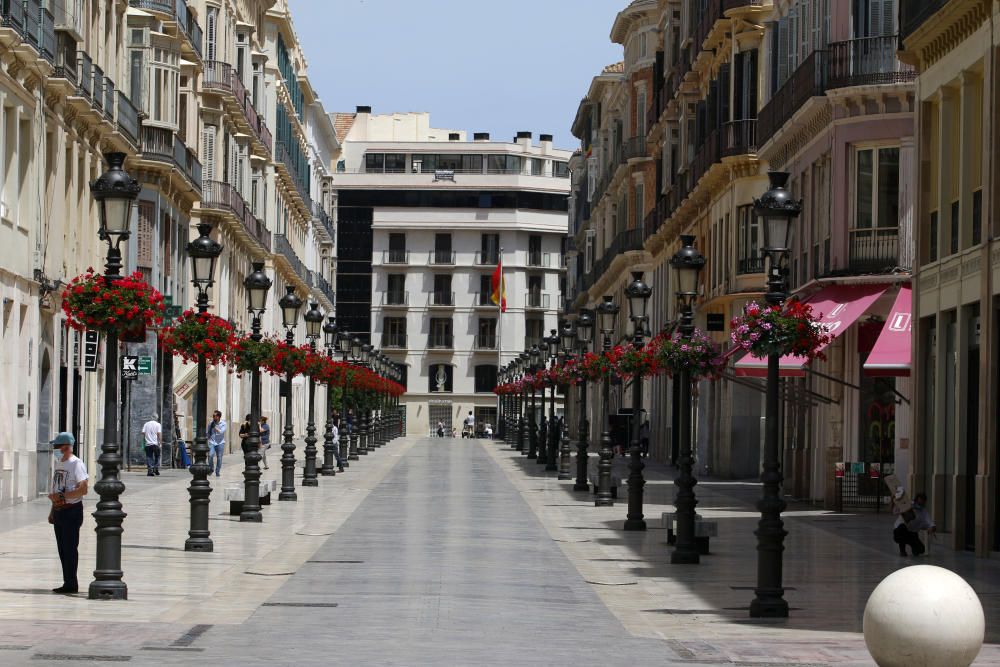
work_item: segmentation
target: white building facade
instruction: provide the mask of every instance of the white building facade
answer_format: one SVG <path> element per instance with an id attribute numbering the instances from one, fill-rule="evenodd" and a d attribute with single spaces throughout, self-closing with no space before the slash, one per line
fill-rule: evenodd
<path id="1" fill-rule="evenodd" d="M 465 133 L 431 128 L 428 113 L 374 115 L 364 106 L 354 114 L 336 114 L 335 124 L 346 132 L 333 180 L 337 205 L 337 323 L 406 367 L 407 433 L 426 436 L 441 420 L 450 432 L 472 411 L 478 424 L 496 424 L 496 370 L 556 328 L 563 290 L 562 245 L 567 229 L 568 161 L 572 153 L 553 148 L 551 136 L 542 134 L 534 144 L 529 132 L 519 132 L 512 142 L 491 141 L 488 134 L 478 132 L 470 142 Z M 491 277 L 501 261 L 506 289 L 506 313 L 491 301 Z"/>

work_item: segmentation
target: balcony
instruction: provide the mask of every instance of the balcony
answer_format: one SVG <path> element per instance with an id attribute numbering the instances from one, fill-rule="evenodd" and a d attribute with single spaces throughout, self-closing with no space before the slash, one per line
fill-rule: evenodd
<path id="1" fill-rule="evenodd" d="M 876 229 L 854 230 L 850 231 L 849 268 L 852 272 L 861 273 L 883 273 L 890 272 L 899 265 L 899 240 L 897 227 Z"/>
<path id="2" fill-rule="evenodd" d="M 475 264 L 481 266 L 492 266 L 499 263 L 499 250 L 493 250 L 485 252 L 477 251 L 475 258 Z"/>
<path id="3" fill-rule="evenodd" d="M 228 63 L 217 61 L 206 61 L 203 79 L 203 87 L 207 90 L 216 90 L 230 95 L 240 109 L 242 116 L 253 134 L 264 147 L 269 155 L 272 151 L 273 141 L 271 133 L 253 105 L 250 97 L 238 75 Z"/>
<path id="4" fill-rule="evenodd" d="M 453 308 L 455 305 L 455 293 L 446 291 L 434 291 L 429 296 L 428 305 L 432 307 L 438 307 Z"/>
<path id="5" fill-rule="evenodd" d="M 436 250 L 429 251 L 428 258 L 428 263 L 432 265 L 450 265 L 452 266 L 456 264 L 456 252 L 451 250 Z"/>
<path id="6" fill-rule="evenodd" d="M 760 274 L 765 272 L 765 259 L 761 256 L 756 257 L 744 257 L 739 259 L 737 263 L 737 275 Z"/>
<path id="7" fill-rule="evenodd" d="M 332 306 L 336 306 L 336 295 L 330 283 L 318 272 L 310 272 L 311 284 L 314 290 L 318 290 L 328 301 Z"/>
<path id="8" fill-rule="evenodd" d="M 529 290 L 526 296 L 525 307 L 528 309 L 536 309 L 549 310 L 550 295 L 536 291 Z"/>
<path id="9" fill-rule="evenodd" d="M 299 172 L 294 160 L 291 159 L 287 145 L 283 141 L 279 141 L 275 144 L 274 157 L 275 165 L 283 167 L 287 170 L 289 178 L 307 207 L 311 207 L 311 198 L 308 192 L 307 180 Z"/>
<path id="10" fill-rule="evenodd" d="M 646 215 L 643 225 L 643 235 L 645 240 L 654 235 L 655 235 L 667 218 L 666 211 L 667 198 L 660 195 L 654 208 Z"/>
<path id="11" fill-rule="evenodd" d="M 201 207 L 206 209 L 223 211 L 230 214 L 235 218 L 243 232 L 263 250 L 270 253 L 272 248 L 271 235 L 263 221 L 257 218 L 251 208 L 233 186 L 225 182 L 207 180 L 203 182 Z"/>
<path id="12" fill-rule="evenodd" d="M 389 290 L 382 294 L 382 307 L 408 307 L 409 295 L 408 291 L 399 290 Z"/>
<path id="13" fill-rule="evenodd" d="M 600 279 L 609 268 L 616 257 L 625 252 L 642 250 L 644 246 L 645 236 L 644 230 L 641 226 L 636 228 L 625 230 L 619 233 L 612 242 L 605 250 L 603 255 L 594 262 L 591 272 L 591 282 L 587 289 Z"/>
<path id="14" fill-rule="evenodd" d="M 829 76 L 828 89 L 856 86 L 893 84 L 914 81 L 916 74 L 914 68 L 899 61 L 896 55 L 897 36 L 893 35 L 850 40 L 829 44 Z"/>
<path id="15" fill-rule="evenodd" d="M 405 265 L 409 265 L 409 251 L 404 249 L 390 249 L 386 251 L 383 251 L 382 260 L 382 264 Z"/>
<path id="16" fill-rule="evenodd" d="M 474 344 L 474 350 L 481 351 L 496 351 L 498 348 L 498 337 L 494 334 L 480 334 L 475 337 Z"/>
<path id="17" fill-rule="evenodd" d="M 474 304 L 475 308 L 483 308 L 496 309 L 499 307 L 492 300 L 492 293 L 487 291 L 488 292 L 479 292 L 476 300 Z"/>
<path id="18" fill-rule="evenodd" d="M 93 65 L 89 54 L 84 51 L 77 51 L 77 77 L 76 75 L 77 86 L 76 95 L 92 101 L 93 91 Z"/>
<path id="19" fill-rule="evenodd" d="M 626 161 L 634 159 L 639 159 L 648 157 L 647 145 L 645 136 L 631 137 L 622 145 L 621 152 L 621 160 Z"/>
<path id="20" fill-rule="evenodd" d="M 197 190 L 202 191 L 202 166 L 194 154 L 174 132 L 173 130 L 149 126 L 142 126 L 139 147 L 143 159 L 161 162 L 176 167 Z"/>
<path id="21" fill-rule="evenodd" d="M 274 234 L 274 244 L 275 254 L 281 257 L 289 264 L 292 269 L 307 285 L 311 285 L 309 278 L 310 273 L 295 252 L 286 236 L 282 234 Z"/>
<path id="22" fill-rule="evenodd" d="M 428 349 L 433 350 L 454 350 L 454 336 L 450 334 L 433 334 L 428 337 Z"/>
<path id="23" fill-rule="evenodd" d="M 24 5 L 22 0 L 2 0 L 0 3 L 0 14 L 2 17 L 0 24 L 2 27 L 14 29 L 18 32 L 23 34 L 25 22 L 25 12 Z"/>
<path id="24" fill-rule="evenodd" d="M 538 251 L 529 250 L 527 256 L 527 266 L 534 268 L 551 268 L 552 262 L 552 253 L 545 253 Z"/>
<path id="25" fill-rule="evenodd" d="M 120 132 L 130 140 L 133 145 L 138 145 L 139 137 L 140 123 L 138 115 L 138 111 L 129 98 L 120 89 L 117 93 L 117 125 Z M 196 183 L 198 191 L 201 189 L 201 165 L 191 152 L 190 157 L 197 166 L 197 174 L 196 178 L 191 173 L 192 181 Z"/>
<path id="26" fill-rule="evenodd" d="M 733 120 L 724 124 L 722 130 L 723 141 L 721 152 L 721 157 L 729 157 L 739 155 L 753 154 L 757 152 L 756 135 L 756 119 Z"/>
<path id="27" fill-rule="evenodd" d="M 829 52 L 824 50 L 818 50 L 812 52 L 799 66 L 758 113 L 757 141 L 760 146 L 765 143 L 812 97 L 824 95 L 827 87 Z"/>
<path id="28" fill-rule="evenodd" d="M 384 349 L 407 349 L 407 338 L 406 334 L 398 333 L 389 333 L 383 332 L 381 339 L 381 347 Z"/>
<path id="29" fill-rule="evenodd" d="M 129 0 L 129 5 L 135 8 L 164 15 L 167 19 L 176 21 L 178 30 L 182 34 L 189 40 L 191 46 L 200 58 L 202 54 L 202 45 L 203 37 L 201 29 L 188 8 L 185 0 Z"/>
<path id="30" fill-rule="evenodd" d="M 313 214 L 313 218 L 318 221 L 328 234 L 331 240 L 335 243 L 336 239 L 336 232 L 331 218 L 322 208 L 319 204 L 314 202 L 312 206 Z"/>

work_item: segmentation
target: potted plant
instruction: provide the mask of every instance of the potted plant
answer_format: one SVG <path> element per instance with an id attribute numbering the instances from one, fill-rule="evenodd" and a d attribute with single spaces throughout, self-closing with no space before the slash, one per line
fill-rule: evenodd
<path id="1" fill-rule="evenodd" d="M 147 327 L 156 326 L 161 322 L 164 309 L 163 296 L 145 281 L 139 271 L 124 277 L 111 278 L 98 273 L 91 267 L 83 274 L 72 279 L 67 286 L 62 303 L 62 308 L 71 327 L 79 331 L 90 329 L 114 334 L 119 337 L 135 337 L 144 333 Z"/>
<path id="2" fill-rule="evenodd" d="M 235 346 L 235 329 L 228 321 L 215 315 L 187 310 L 175 321 L 160 332 L 159 341 L 161 349 L 181 358 L 186 362 L 197 362 L 200 358 L 213 365 L 219 365 L 227 363 L 227 356 Z"/>

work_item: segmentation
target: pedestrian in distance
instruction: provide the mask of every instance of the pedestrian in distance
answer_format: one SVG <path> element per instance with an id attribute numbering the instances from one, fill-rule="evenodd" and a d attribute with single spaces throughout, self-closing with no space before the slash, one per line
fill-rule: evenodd
<path id="1" fill-rule="evenodd" d="M 260 418 L 259 426 L 260 442 L 259 451 L 263 465 L 265 470 L 269 469 L 266 458 L 266 453 L 269 448 L 270 450 L 270 437 L 271 429 L 268 423 L 268 419 L 265 415 Z"/>
<path id="2" fill-rule="evenodd" d="M 639 431 L 640 448 L 643 457 L 648 457 L 650 440 L 650 424 L 648 418 L 641 423 Z"/>
<path id="3" fill-rule="evenodd" d="M 438 436 L 442 438 L 445 436 L 445 427 L 443 421 L 439 420 L 437 423 L 436 431 Z"/>
<path id="4" fill-rule="evenodd" d="M 910 547 L 912 556 L 917 557 L 925 553 L 926 548 L 920 538 L 920 531 L 927 531 L 932 537 L 936 532 L 936 526 L 926 508 L 927 498 L 926 494 L 922 492 L 915 496 L 910 509 L 904 511 L 905 503 L 897 503 L 897 499 L 904 495 L 899 489 L 893 499 L 893 513 L 896 517 L 893 533 L 893 538 L 899 548 L 899 554 L 903 557 L 907 556 L 906 546 Z"/>
<path id="5" fill-rule="evenodd" d="M 79 535 L 83 520 L 83 498 L 88 490 L 88 476 L 86 468 L 81 460 L 73 454 L 74 438 L 72 434 L 61 431 L 50 443 L 54 448 L 55 463 L 50 493 L 48 497 L 52 504 L 48 519 L 49 523 L 53 525 L 63 576 L 63 585 L 52 590 L 58 594 L 70 594 L 77 593 L 79 588 L 77 579 Z"/>
<path id="6" fill-rule="evenodd" d="M 486 438 L 492 440 L 493 436 L 492 425 L 487 421 L 484 426 L 484 434 Z"/>
<path id="7" fill-rule="evenodd" d="M 466 418 L 464 419 L 462 437 L 465 438 L 475 438 L 475 419 L 471 410 L 470 410 Z"/>
<path id="8" fill-rule="evenodd" d="M 146 456 L 147 470 L 147 476 L 158 476 L 161 457 L 162 437 L 162 427 L 158 420 L 158 415 L 154 413 L 149 420 L 142 427 L 142 432 L 144 439 L 144 447 Z"/>
<path id="9" fill-rule="evenodd" d="M 332 440 L 333 452 L 339 472 L 344 472 L 344 463 L 341 457 L 339 448 L 340 432 L 340 418 L 335 418 L 332 425 Z"/>
<path id="10" fill-rule="evenodd" d="M 217 410 L 213 413 L 213 418 L 207 427 L 207 434 L 208 444 L 210 448 L 209 455 L 209 465 L 210 471 L 214 466 L 215 476 L 219 477 L 221 472 L 222 460 L 225 444 L 225 434 L 227 426 L 225 420 L 222 419 L 222 413 Z"/>
<path id="11" fill-rule="evenodd" d="M 241 440 L 241 448 L 245 456 L 249 452 L 247 443 L 252 426 L 251 425 L 252 415 L 247 414 L 243 423 L 240 425 L 239 436 Z"/>

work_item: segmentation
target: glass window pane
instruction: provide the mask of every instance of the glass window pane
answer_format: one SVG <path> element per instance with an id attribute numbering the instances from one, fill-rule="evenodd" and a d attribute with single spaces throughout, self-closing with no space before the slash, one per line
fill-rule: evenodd
<path id="1" fill-rule="evenodd" d="M 878 172 L 878 215 L 877 226 L 881 228 L 898 228 L 899 212 L 899 147 L 879 149 Z"/>
<path id="2" fill-rule="evenodd" d="M 856 220 L 855 224 L 856 228 L 863 229 L 871 228 L 873 221 L 872 203 L 873 189 L 873 149 L 857 151 L 857 179 Z"/>

